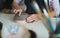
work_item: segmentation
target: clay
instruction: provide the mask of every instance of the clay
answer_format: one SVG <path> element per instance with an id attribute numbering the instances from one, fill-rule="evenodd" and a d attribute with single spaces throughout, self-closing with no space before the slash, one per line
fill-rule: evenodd
<path id="1" fill-rule="evenodd" d="M 22 13 L 21 16 L 15 15 L 13 19 L 15 21 L 20 21 L 18 20 L 22 21 L 20 20 L 26 20 L 29 15 L 26 13 Z"/>

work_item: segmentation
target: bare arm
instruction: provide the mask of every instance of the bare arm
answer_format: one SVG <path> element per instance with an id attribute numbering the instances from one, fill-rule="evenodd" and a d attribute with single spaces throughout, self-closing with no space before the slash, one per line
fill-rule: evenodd
<path id="1" fill-rule="evenodd" d="M 13 9 L 14 7 L 13 13 L 16 14 L 18 13 L 19 17 L 21 14 L 23 9 L 21 9 L 19 4 L 14 0 L 12 4 Z"/>
<path id="2" fill-rule="evenodd" d="M 20 9 L 20 7 L 18 3 L 14 1 L 13 0 L 12 7 L 16 9 Z"/>

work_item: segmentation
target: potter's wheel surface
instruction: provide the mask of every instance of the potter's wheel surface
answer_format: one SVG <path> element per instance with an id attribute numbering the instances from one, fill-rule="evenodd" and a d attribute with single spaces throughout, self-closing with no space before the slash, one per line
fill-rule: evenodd
<path id="1" fill-rule="evenodd" d="M 18 24 L 19 22 L 19 24 L 24 26 L 29 29 L 34 30 L 37 34 L 38 38 L 48 38 L 49 36 L 48 30 L 47 30 L 41 20 L 37 22 L 31 23 L 24 22 L 26 21 L 24 20 L 20 21 L 17 21 Z M 13 20 L 13 18 L 14 14 L 0 14 L 0 20 L 3 24 L 4 26 L 7 25 L 14 23 L 15 23 Z M 56 18 L 52 18 L 52 22 L 56 27 Z"/>

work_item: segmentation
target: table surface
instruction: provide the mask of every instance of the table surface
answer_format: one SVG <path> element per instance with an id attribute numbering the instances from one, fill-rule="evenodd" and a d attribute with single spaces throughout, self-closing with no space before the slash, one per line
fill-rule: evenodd
<path id="1" fill-rule="evenodd" d="M 20 25 L 24 25 L 25 27 L 34 31 L 37 33 L 38 38 L 48 38 L 49 37 L 49 33 L 45 26 L 44 25 L 41 20 L 37 22 L 32 23 L 28 23 L 24 21 L 26 20 L 23 20 L 16 22 L 20 24 Z M 13 20 L 13 18 L 14 14 L 5 14 L 1 13 L 0 16 L 0 22 L 2 22 L 4 26 L 7 25 L 14 23 L 15 23 Z M 52 22 L 56 27 L 56 19 L 54 18 L 52 18 Z"/>

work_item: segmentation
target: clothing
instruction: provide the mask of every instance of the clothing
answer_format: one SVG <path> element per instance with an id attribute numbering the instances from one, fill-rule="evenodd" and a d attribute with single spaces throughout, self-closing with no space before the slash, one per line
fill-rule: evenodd
<path id="1" fill-rule="evenodd" d="M 15 0 L 15 2 L 19 3 L 23 0 Z"/>
<path id="2" fill-rule="evenodd" d="M 36 11 L 32 8 L 31 3 L 33 1 L 35 0 L 27 0 L 25 0 L 25 3 L 27 7 L 27 9 L 26 13 L 32 14 L 36 14 Z M 34 1 L 36 1 L 41 9 L 42 13 L 43 11 L 42 12 L 43 7 L 46 8 L 44 1 L 45 0 L 36 0 Z"/>
<path id="3" fill-rule="evenodd" d="M 25 5 L 24 6 L 26 5 L 27 8 L 26 13 L 31 14 L 36 14 L 36 12 L 31 5 L 31 2 L 34 1 L 34 0 L 14 0 L 18 3 L 20 3 L 20 7 L 23 5 L 21 3 L 24 1 Z M 46 8 L 45 5 L 44 0 L 35 0 L 36 1 L 41 9 L 42 13 L 43 11 L 42 12 L 43 7 Z M 24 7 L 23 6 L 23 8 L 24 8 Z"/>
<path id="4" fill-rule="evenodd" d="M 1 10 L 5 8 L 9 8 L 10 10 L 11 6 L 11 5 L 13 1 L 14 0 L 0 0 L 0 10 Z"/>

